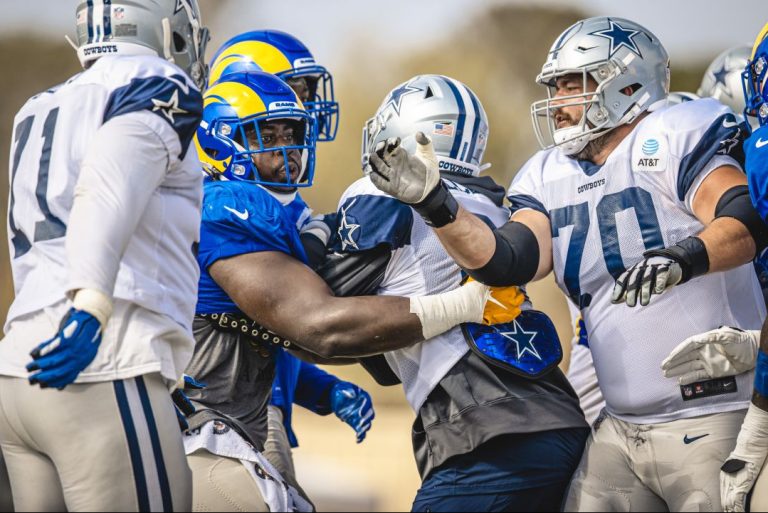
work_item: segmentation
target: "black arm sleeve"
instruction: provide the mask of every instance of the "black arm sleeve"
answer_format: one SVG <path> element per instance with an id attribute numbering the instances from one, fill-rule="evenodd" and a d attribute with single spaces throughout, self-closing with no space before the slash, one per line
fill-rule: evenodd
<path id="1" fill-rule="evenodd" d="M 748 186 L 743 185 L 733 187 L 724 193 L 719 200 L 715 210 L 715 218 L 727 217 L 731 217 L 736 219 L 745 225 L 755 242 L 756 248 L 756 254 L 760 254 L 768 245 L 768 228 L 753 205 L 750 198 Z"/>
<path id="2" fill-rule="evenodd" d="M 336 295 L 346 297 L 353 296 L 374 295 L 383 280 L 386 269 L 392 254 L 390 247 L 385 245 L 381 245 L 369 250 L 353 253 L 340 254 L 336 253 L 329 255 L 323 264 L 317 269 L 317 273 L 323 278 Z M 383 355 L 376 355 L 358 359 L 359 363 L 374 379 L 380 386 L 393 386 L 401 383 L 399 377 L 394 373 Z"/>
<path id="3" fill-rule="evenodd" d="M 486 265 L 478 269 L 466 269 L 466 272 L 476 280 L 490 286 L 524 285 L 534 279 L 539 263 L 540 251 L 537 239 L 531 229 L 522 223 L 511 221 L 494 231 L 496 242 L 496 249 L 493 256 Z"/>

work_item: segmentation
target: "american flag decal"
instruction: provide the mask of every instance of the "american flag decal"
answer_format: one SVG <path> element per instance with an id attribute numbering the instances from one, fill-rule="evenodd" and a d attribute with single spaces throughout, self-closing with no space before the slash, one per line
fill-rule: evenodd
<path id="1" fill-rule="evenodd" d="M 454 128 L 452 124 L 448 123 L 435 123 L 434 125 L 433 134 L 438 135 L 452 136 L 454 133 Z"/>

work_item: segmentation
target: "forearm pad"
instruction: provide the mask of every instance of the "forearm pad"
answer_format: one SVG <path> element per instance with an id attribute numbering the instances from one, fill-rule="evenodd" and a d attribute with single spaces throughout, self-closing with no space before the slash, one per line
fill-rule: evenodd
<path id="1" fill-rule="evenodd" d="M 427 196 L 422 202 L 411 205 L 422 217 L 429 226 L 436 228 L 442 227 L 455 221 L 459 206 L 457 201 L 450 193 L 445 185 L 441 180 L 438 184 Z"/>
<path id="2" fill-rule="evenodd" d="M 680 283 L 684 283 L 695 277 L 705 274 L 709 271 L 709 260 L 706 248 L 702 240 L 697 237 L 692 236 L 682 240 L 676 244 L 667 248 L 647 251 L 644 253 L 644 257 L 660 256 L 673 259 L 680 265 L 682 272 L 682 278 Z"/>
<path id="3" fill-rule="evenodd" d="M 487 285 L 499 287 L 526 284 L 534 278 L 538 269 L 540 254 L 538 242 L 532 230 L 524 224 L 512 221 L 494 231 L 496 242 L 496 249 L 493 256 L 486 265 L 478 269 L 465 269 L 468 274 L 478 281 Z"/>
<path id="4" fill-rule="evenodd" d="M 768 228 L 753 205 L 750 198 L 748 185 L 741 185 L 732 188 L 725 192 L 719 200 L 715 210 L 715 218 L 731 217 L 741 222 L 747 228 L 755 243 L 756 247 L 756 254 L 760 254 L 768 245 Z"/>

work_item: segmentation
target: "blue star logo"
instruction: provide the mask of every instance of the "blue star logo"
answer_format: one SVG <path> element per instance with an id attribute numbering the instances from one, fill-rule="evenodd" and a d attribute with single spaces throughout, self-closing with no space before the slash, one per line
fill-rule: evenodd
<path id="1" fill-rule="evenodd" d="M 629 50 L 642 58 L 639 48 L 633 38 L 643 32 L 636 30 L 629 30 L 624 28 L 619 24 L 609 19 L 609 28 L 604 30 L 590 33 L 592 35 L 605 38 L 610 40 L 609 58 L 613 57 L 613 55 L 623 47 Z"/>
<path id="2" fill-rule="evenodd" d="M 361 226 L 358 224 L 352 224 L 347 221 L 347 210 L 352 207 L 356 200 L 355 198 L 346 208 L 342 208 L 342 219 L 337 232 L 341 241 L 343 251 L 350 247 L 354 249 L 359 249 L 353 237 L 353 233 Z"/>
<path id="3" fill-rule="evenodd" d="M 540 361 L 543 359 L 541 357 L 533 343 L 533 341 L 538 332 L 534 331 L 528 332 L 524 330 L 517 320 L 512 320 L 513 331 L 498 331 L 501 336 L 515 343 L 517 350 L 517 358 L 519 362 L 526 352 L 531 354 Z"/>
<path id="4" fill-rule="evenodd" d="M 723 87 L 727 87 L 726 83 L 726 79 L 728 72 L 723 64 L 720 70 L 714 71 L 713 73 L 716 83 L 723 85 Z"/>
<path id="5" fill-rule="evenodd" d="M 386 109 L 387 106 L 391 105 L 398 116 L 399 116 L 399 111 L 401 104 L 402 98 L 404 95 L 411 94 L 416 92 L 423 91 L 422 89 L 408 85 L 409 84 L 404 84 L 391 92 L 383 109 L 382 110 Z"/>

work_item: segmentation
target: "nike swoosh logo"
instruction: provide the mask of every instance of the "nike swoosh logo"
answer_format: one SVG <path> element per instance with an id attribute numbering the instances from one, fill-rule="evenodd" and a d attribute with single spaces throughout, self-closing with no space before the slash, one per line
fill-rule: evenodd
<path id="1" fill-rule="evenodd" d="M 242 212 L 240 212 L 227 206 L 224 206 L 224 208 L 235 215 L 242 220 L 248 220 L 249 216 L 249 212 L 246 210 Z"/>
<path id="2" fill-rule="evenodd" d="M 688 445 L 708 436 L 709 436 L 709 434 L 705 434 L 697 437 L 689 438 L 686 434 L 684 438 L 684 442 L 687 446 Z"/>
<path id="3" fill-rule="evenodd" d="M 764 146 L 768 145 L 768 140 L 764 141 L 760 138 L 755 144 L 756 148 L 760 148 Z"/>
<path id="4" fill-rule="evenodd" d="M 738 122 L 732 121 L 724 120 L 722 124 L 724 128 L 730 128 L 738 126 L 739 124 Z"/>

